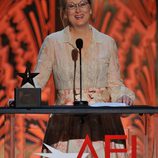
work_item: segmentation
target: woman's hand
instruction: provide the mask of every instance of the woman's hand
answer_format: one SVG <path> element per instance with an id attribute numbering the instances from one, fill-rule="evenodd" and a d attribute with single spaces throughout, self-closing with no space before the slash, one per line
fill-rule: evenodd
<path id="1" fill-rule="evenodd" d="M 130 106 L 133 105 L 133 100 L 129 97 L 127 95 L 123 95 L 123 96 L 117 99 L 116 102 L 124 103 L 130 105 Z"/>

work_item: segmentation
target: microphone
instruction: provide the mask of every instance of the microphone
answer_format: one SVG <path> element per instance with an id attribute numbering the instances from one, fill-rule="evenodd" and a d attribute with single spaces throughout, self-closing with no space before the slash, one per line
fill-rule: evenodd
<path id="1" fill-rule="evenodd" d="M 73 49 L 71 53 L 72 59 L 75 63 L 78 59 L 78 51 L 75 47 L 75 49 Z"/>
<path id="2" fill-rule="evenodd" d="M 79 39 L 76 40 L 76 45 L 79 50 L 81 50 L 83 47 L 83 40 L 79 38 Z"/>
<path id="3" fill-rule="evenodd" d="M 83 40 L 80 38 L 76 40 L 76 46 L 79 50 L 80 60 L 80 101 L 74 101 L 74 105 L 77 106 L 87 106 L 88 104 L 88 102 L 86 101 L 82 101 L 82 61 L 81 54 L 81 50 L 83 47 Z"/>
<path id="4" fill-rule="evenodd" d="M 76 48 L 72 50 L 71 55 L 72 59 L 74 62 L 74 72 L 73 85 L 73 93 L 74 103 L 76 100 L 76 87 L 75 83 L 76 77 L 76 62 L 78 59 L 78 49 Z"/>

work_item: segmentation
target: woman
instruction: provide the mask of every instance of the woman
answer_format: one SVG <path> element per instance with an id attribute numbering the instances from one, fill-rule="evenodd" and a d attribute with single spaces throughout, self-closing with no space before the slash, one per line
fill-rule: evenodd
<path id="1" fill-rule="evenodd" d="M 79 82 L 79 60 L 76 61 L 76 77 L 74 74 L 74 63 L 71 54 L 74 50 L 77 50 L 75 42 L 79 38 L 83 39 L 82 60 L 83 82 L 83 100 L 87 100 L 90 104 L 98 102 L 123 102 L 132 106 L 134 98 L 134 94 L 124 86 L 120 77 L 120 73 L 117 54 L 117 50 L 115 42 L 112 38 L 98 31 L 88 23 L 92 14 L 91 1 L 89 0 L 66 0 L 62 2 L 61 9 L 61 15 L 63 23 L 66 25 L 64 29 L 58 32 L 50 34 L 45 40 L 40 50 L 40 52 L 36 72 L 40 73 L 35 79 L 36 87 L 44 87 L 52 71 L 53 73 L 56 91 L 56 96 L 55 105 L 72 105 L 74 100 L 79 100 Z M 105 157 L 104 154 L 104 148 L 103 143 L 105 134 L 124 134 L 124 133 L 120 118 L 118 115 L 112 116 L 107 114 L 105 115 L 63 115 L 57 114 L 50 117 L 45 136 L 44 143 L 52 146 L 64 152 L 78 152 L 86 135 L 88 134 L 93 142 L 95 148 L 99 158 Z M 112 145 L 116 146 L 121 144 L 123 148 L 124 141 L 115 141 Z M 75 92 L 74 89 L 74 75 L 75 77 Z M 114 157 L 119 157 L 117 153 Z"/>

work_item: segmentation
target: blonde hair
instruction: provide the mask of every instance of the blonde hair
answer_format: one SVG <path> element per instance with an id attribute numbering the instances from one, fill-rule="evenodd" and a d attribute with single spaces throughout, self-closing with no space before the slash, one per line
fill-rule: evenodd
<path id="1" fill-rule="evenodd" d="M 59 8 L 60 12 L 60 18 L 64 28 L 65 27 L 68 25 L 69 25 L 69 23 L 67 17 L 65 15 L 66 4 L 66 0 L 60 0 Z"/>
<path id="2" fill-rule="evenodd" d="M 66 0 L 60 0 L 59 7 L 60 12 L 60 16 L 63 26 L 64 27 L 69 26 L 67 25 L 71 25 L 70 24 L 66 16 L 65 17 L 66 4 Z M 88 0 L 88 2 L 90 5 L 91 7 L 91 0 Z"/>

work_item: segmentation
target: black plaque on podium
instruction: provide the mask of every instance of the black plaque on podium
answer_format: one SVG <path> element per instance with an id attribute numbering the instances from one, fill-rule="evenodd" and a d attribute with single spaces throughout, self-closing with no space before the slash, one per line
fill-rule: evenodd
<path id="1" fill-rule="evenodd" d="M 36 107 L 40 106 L 41 102 L 41 89 L 39 88 L 15 88 L 15 107 Z"/>

